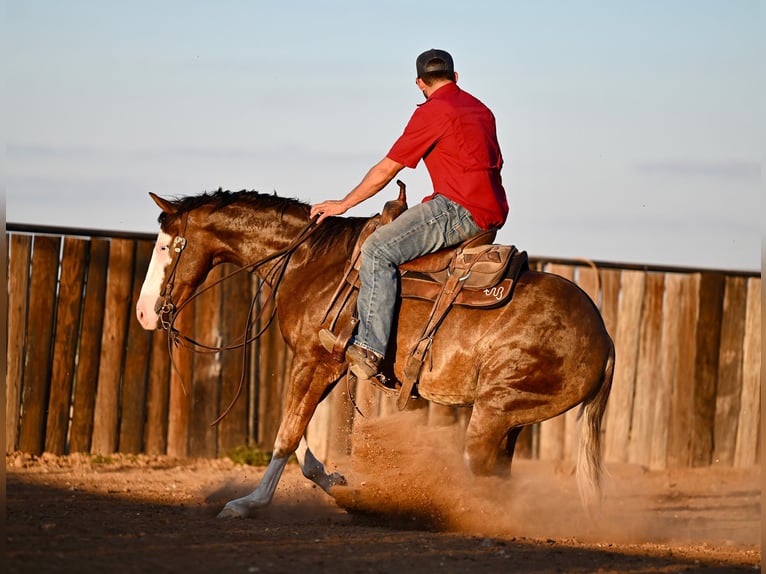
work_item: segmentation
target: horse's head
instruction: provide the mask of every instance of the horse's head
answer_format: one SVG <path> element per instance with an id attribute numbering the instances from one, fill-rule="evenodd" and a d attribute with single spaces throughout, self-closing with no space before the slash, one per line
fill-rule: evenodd
<path id="1" fill-rule="evenodd" d="M 177 204 L 150 193 L 152 198 L 162 210 L 160 218 L 161 226 L 136 307 L 136 314 L 139 322 L 147 330 L 156 329 L 161 319 L 163 327 L 167 328 L 174 312 L 190 298 L 199 284 L 203 281 L 210 269 L 211 265 L 209 250 L 205 249 L 201 235 L 194 232 L 194 238 L 187 235 L 193 226 L 191 213 L 180 209 Z"/>

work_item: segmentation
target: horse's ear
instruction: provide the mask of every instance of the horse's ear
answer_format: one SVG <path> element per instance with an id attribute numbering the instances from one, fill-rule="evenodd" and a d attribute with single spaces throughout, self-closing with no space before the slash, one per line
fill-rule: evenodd
<path id="1" fill-rule="evenodd" d="M 168 213 L 175 213 L 177 210 L 175 204 L 167 200 L 162 198 L 151 192 L 148 192 L 150 196 L 163 212 Z"/>

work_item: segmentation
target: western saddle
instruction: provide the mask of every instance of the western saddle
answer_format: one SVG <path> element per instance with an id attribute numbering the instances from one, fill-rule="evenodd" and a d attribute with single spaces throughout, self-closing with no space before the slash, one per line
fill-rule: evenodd
<path id="1" fill-rule="evenodd" d="M 493 244 L 497 230 L 492 229 L 479 234 L 457 246 L 446 248 L 399 265 L 401 297 L 433 302 L 432 309 L 420 336 L 411 351 L 404 369 L 404 379 L 398 392 L 397 407 L 403 410 L 412 394 L 437 329 L 454 305 L 488 309 L 504 305 L 511 300 L 516 280 L 529 266 L 526 252 L 520 252 L 513 246 Z M 333 331 L 346 304 L 355 303 L 360 283 L 358 274 L 362 244 L 376 228 L 390 222 L 407 209 L 405 184 L 398 179 L 399 197 L 386 203 L 382 213 L 371 218 L 361 232 L 341 281 L 323 317 L 323 323 L 330 318 L 329 329 Z M 350 321 L 340 327 L 332 357 L 342 363 L 345 359 L 345 348 L 359 323 L 355 309 Z"/>

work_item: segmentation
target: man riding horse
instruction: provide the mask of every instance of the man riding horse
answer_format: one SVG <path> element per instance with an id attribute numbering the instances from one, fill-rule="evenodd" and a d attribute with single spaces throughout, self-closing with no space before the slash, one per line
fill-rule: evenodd
<path id="1" fill-rule="evenodd" d="M 352 373 L 360 379 L 378 383 L 377 375 L 388 346 L 397 295 L 398 266 L 417 257 L 461 243 L 485 230 L 500 228 L 508 215 L 508 204 L 500 173 L 503 161 L 497 138 L 494 115 L 483 103 L 457 86 L 458 77 L 451 55 L 444 50 L 430 49 L 416 58 L 416 84 L 427 98 L 414 112 L 402 134 L 384 158 L 370 169 L 360 183 L 342 199 L 321 202 L 311 207 L 311 217 L 318 215 L 317 224 L 330 216 L 339 215 L 379 192 L 406 166 L 414 169 L 422 158 L 431 176 L 434 193 L 387 224 L 377 228 L 363 244 L 359 277 L 361 284 L 357 300 L 358 330 L 345 352 Z M 326 329 L 319 333 L 323 346 L 331 352 L 338 342 L 336 336 Z"/>

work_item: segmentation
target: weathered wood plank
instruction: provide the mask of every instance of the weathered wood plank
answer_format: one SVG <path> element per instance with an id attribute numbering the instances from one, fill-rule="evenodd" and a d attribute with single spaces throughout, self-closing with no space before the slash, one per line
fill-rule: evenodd
<path id="1" fill-rule="evenodd" d="M 677 274 L 668 274 L 665 278 L 665 294 L 663 306 L 662 325 L 662 344 L 660 360 L 660 370 L 653 415 L 650 465 L 650 469 L 665 469 L 667 465 L 668 435 L 670 424 L 671 403 L 674 389 L 674 381 L 678 352 L 679 323 L 676 319 L 675 313 L 678 308 L 681 295 L 681 276 Z"/>
<path id="2" fill-rule="evenodd" d="M 641 312 L 637 361 L 634 404 L 628 453 L 628 462 L 649 466 L 650 462 L 654 413 L 654 405 L 657 398 L 657 389 L 659 385 L 663 302 L 665 278 L 663 273 L 647 273 L 646 278 L 644 299 Z"/>
<path id="3" fill-rule="evenodd" d="M 25 341 L 27 325 L 28 297 L 32 235 L 10 235 L 8 264 L 9 268 L 8 275 L 9 282 L 8 305 L 7 373 L 6 378 L 6 453 L 17 450 L 20 427 L 20 421 Z"/>
<path id="4" fill-rule="evenodd" d="M 92 239 L 90 242 L 89 257 L 82 315 L 75 384 L 73 396 L 73 410 L 69 442 L 69 452 L 89 452 L 91 448 L 95 403 L 105 311 L 106 289 L 108 270 L 110 242 L 104 239 Z"/>
<path id="5" fill-rule="evenodd" d="M 576 276 L 578 286 L 586 292 L 592 300 L 596 306 L 600 308 L 601 292 L 601 283 L 598 268 L 591 266 L 578 266 Z"/>
<path id="6" fill-rule="evenodd" d="M 108 311 L 104 318 L 94 416 L 92 451 L 97 454 L 111 454 L 117 450 L 120 390 L 125 353 L 128 318 L 131 314 L 131 293 L 135 244 L 133 240 L 121 239 L 113 239 L 110 244 L 109 263 L 109 273 L 107 278 L 106 307 Z"/>
<path id="7" fill-rule="evenodd" d="M 135 260 L 132 283 L 130 312 L 128 318 L 126 356 L 120 405 L 119 452 L 135 454 L 144 451 L 144 430 L 146 415 L 147 384 L 151 338 L 151 334 L 142 328 L 134 313 L 140 292 L 153 250 L 153 242 L 141 241 L 136 243 Z"/>
<path id="8" fill-rule="evenodd" d="M 713 462 L 725 466 L 733 465 L 742 388 L 743 356 L 743 345 L 745 333 L 747 298 L 747 278 L 735 276 L 726 279 L 722 316 L 717 383 L 716 412 L 715 417 Z"/>
<path id="9" fill-rule="evenodd" d="M 595 265 L 578 266 L 576 276 L 578 285 L 585 291 L 597 307 L 601 308 L 602 295 L 601 290 L 601 280 L 599 270 Z M 567 442 L 565 445 L 565 457 L 569 460 L 576 460 L 579 440 L 581 420 L 577 420 L 573 423 L 569 423 L 579 412 L 579 408 L 571 410 L 568 414 L 568 426 L 575 430 L 567 430 Z M 519 437 L 517 444 L 521 441 L 522 437 Z"/>
<path id="10" fill-rule="evenodd" d="M 621 272 L 619 269 L 601 269 L 599 273 L 600 277 L 601 290 L 600 309 L 603 320 L 607 330 L 613 340 L 616 336 L 620 294 Z M 605 416 L 602 425 L 602 445 L 608 433 L 608 417 Z M 616 362 L 620 361 L 620 357 L 616 357 Z M 609 409 L 609 405 L 607 405 L 607 413 Z"/>
<path id="11" fill-rule="evenodd" d="M 189 455 L 189 429 L 191 402 L 190 386 L 193 379 L 193 352 L 183 347 L 175 347 L 172 352 L 172 361 L 175 367 L 171 371 L 171 377 L 169 395 L 167 454 L 176 457 L 185 457 Z M 177 314 L 174 326 L 182 334 L 192 333 L 194 324 L 192 308 L 188 306 Z"/>
<path id="12" fill-rule="evenodd" d="M 152 333 L 147 395 L 147 415 L 145 437 L 145 448 L 147 454 L 155 455 L 167 453 L 167 441 L 169 418 L 169 403 L 171 371 L 170 353 L 167 331 L 157 330 Z"/>
<path id="13" fill-rule="evenodd" d="M 621 284 L 615 345 L 616 359 L 613 385 L 606 414 L 605 461 L 626 462 L 628 458 L 628 448 L 635 390 L 637 362 L 639 346 L 639 329 L 645 289 L 646 273 L 642 271 L 622 271 Z"/>
<path id="14" fill-rule="evenodd" d="M 600 269 L 601 285 L 601 303 L 600 307 L 603 320 L 609 334 L 614 339 L 617 332 L 617 324 L 619 307 L 621 271 L 616 269 Z"/>
<path id="15" fill-rule="evenodd" d="M 190 441 L 189 447 L 191 456 L 200 457 L 215 457 L 217 453 L 217 426 L 210 426 L 219 414 L 219 396 L 221 365 L 220 353 L 206 352 L 194 353 L 193 364 L 194 377 L 191 386 Z M 215 348 L 220 346 L 222 342 L 220 332 L 222 296 L 222 286 L 220 284 L 201 292 L 194 302 L 194 339 L 205 346 Z M 217 266 L 209 274 L 202 288 L 212 285 L 222 277 L 222 266 Z"/>
<path id="16" fill-rule="evenodd" d="M 725 281 L 724 274 L 715 272 L 701 273 L 699 291 L 699 306 L 696 333 L 696 353 L 694 371 L 694 386 L 691 433 L 691 465 L 696 467 L 709 465 L 712 460 L 714 444 L 714 427 L 716 407 L 717 380 Z"/>
<path id="17" fill-rule="evenodd" d="M 257 359 L 259 366 L 258 389 L 259 396 L 258 407 L 258 444 L 266 450 L 271 450 L 274 444 L 281 417 L 284 396 L 285 366 L 285 356 L 286 350 L 278 326 L 275 321 L 266 331 L 259 342 Z M 267 300 L 268 288 L 264 287 L 262 298 L 265 308 L 264 317 L 270 317 L 270 309 L 273 303 Z"/>
<path id="18" fill-rule="evenodd" d="M 248 444 L 250 434 L 250 419 L 256 418 L 252 413 L 257 412 L 257 396 L 253 373 L 261 341 L 249 344 L 245 353 L 244 349 L 237 349 L 224 352 L 220 358 L 220 369 L 219 414 L 229 407 L 239 394 L 229 413 L 218 425 L 218 453 L 225 454 L 239 446 Z M 220 328 L 222 343 L 227 344 L 235 344 L 244 340 L 247 317 L 252 299 L 253 286 L 258 280 L 251 276 L 239 274 L 223 282 L 222 290 L 223 294 L 222 318 Z M 223 272 L 230 272 L 230 267 Z M 238 388 L 242 384 L 241 392 Z"/>
<path id="19" fill-rule="evenodd" d="M 674 381 L 668 432 L 667 464 L 670 468 L 691 466 L 691 452 L 695 381 L 696 345 L 696 331 L 699 307 L 699 295 L 700 273 L 684 275 L 680 279 L 680 299 L 677 307 L 669 309 L 678 323 L 678 337 L 676 341 L 670 340 L 665 342 L 666 346 L 673 346 L 677 347 L 675 368 L 672 372 Z"/>
<path id="20" fill-rule="evenodd" d="M 56 317 L 54 347 L 46 428 L 45 450 L 54 454 L 64 454 L 67 450 L 67 442 L 75 367 L 75 359 L 79 337 L 80 315 L 82 306 L 88 244 L 87 240 L 71 237 L 65 237 L 62 252 L 59 290 Z"/>
<path id="21" fill-rule="evenodd" d="M 745 336 L 743 348 L 743 378 L 741 404 L 734 457 L 734 467 L 748 467 L 756 464 L 761 410 L 761 311 L 762 307 L 761 296 L 761 278 L 752 278 L 748 282 Z"/>
<path id="22" fill-rule="evenodd" d="M 23 373 L 23 389 L 21 423 L 19 447 L 22 451 L 38 455 L 43 452 L 45 416 L 48 400 L 51 362 L 52 337 L 55 308 L 57 277 L 59 264 L 60 238 L 49 236 L 36 236 L 33 241 L 29 303 L 27 322 L 25 363 Z"/>

